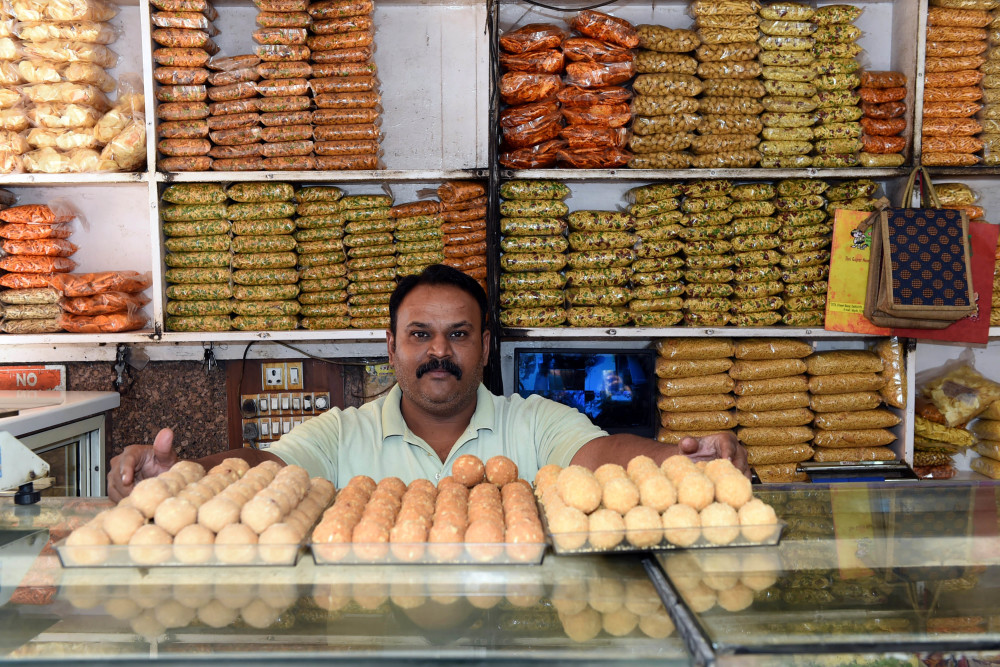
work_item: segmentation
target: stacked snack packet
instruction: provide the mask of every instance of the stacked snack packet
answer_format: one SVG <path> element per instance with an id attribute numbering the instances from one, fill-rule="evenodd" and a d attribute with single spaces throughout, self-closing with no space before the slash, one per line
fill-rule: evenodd
<path id="1" fill-rule="evenodd" d="M 437 188 L 437 195 L 440 201 L 438 205 L 441 223 L 439 228 L 442 234 L 444 259 L 443 263 L 460 270 L 477 280 L 486 290 L 486 211 L 487 199 L 485 187 L 479 183 L 468 181 L 454 181 L 444 183 Z M 437 202 L 420 202 L 426 206 Z"/>
<path id="2" fill-rule="evenodd" d="M 0 12 L 0 99 L 2 103 L 0 110 L 0 173 L 24 172 L 24 164 L 21 155 L 31 149 L 21 133 L 28 129 L 29 123 L 23 107 L 19 86 L 23 79 L 18 69 L 18 64 L 22 57 L 21 41 L 14 32 L 16 20 L 9 7 L 1 7 Z"/>
<path id="3" fill-rule="evenodd" d="M 814 433 L 808 425 L 813 417 L 808 408 L 808 381 L 805 375 L 806 364 L 801 360 L 813 352 L 808 342 L 788 339 L 745 339 L 734 344 L 735 360 L 728 373 L 734 380 L 739 440 L 747 446 L 748 461 L 764 482 L 776 476 L 795 476 L 794 464 L 809 459 L 814 452 L 808 444 Z"/>
<path id="4" fill-rule="evenodd" d="M 684 322 L 692 326 L 724 326 L 731 318 L 730 284 L 736 275 L 732 269 L 731 221 L 733 216 L 728 209 L 733 202 L 729 194 L 732 188 L 731 182 L 721 179 L 691 182 L 683 187 L 684 196 L 680 207 L 684 214 L 681 223 L 684 227 L 678 234 L 684 243 L 686 295 L 684 302 Z"/>
<path id="5" fill-rule="evenodd" d="M 316 170 L 346 170 L 375 169 L 380 167 L 381 115 L 380 83 L 373 56 L 375 47 L 374 3 L 370 0 L 358 2 L 332 1 L 311 2 L 307 8 L 312 20 L 307 44 L 310 50 L 309 61 L 312 67 L 310 84 L 316 107 L 312 119 Z"/>
<path id="6" fill-rule="evenodd" d="M 855 6 L 839 4 L 818 7 L 811 20 L 820 27 L 811 35 L 815 41 L 812 51 L 817 59 L 812 65 L 818 76 L 812 81 L 818 91 L 815 96 L 819 124 L 813 128 L 815 154 L 812 166 L 822 168 L 850 168 L 859 165 L 858 153 L 862 150 L 861 127 L 857 121 L 861 118 L 860 97 L 856 90 L 860 86 L 859 65 L 856 58 L 862 51 L 856 42 L 863 33 L 852 23 L 862 14 L 862 9 Z"/>
<path id="7" fill-rule="evenodd" d="M 815 450 L 814 461 L 827 461 L 893 460 L 896 456 L 887 446 L 896 440 L 896 435 L 888 429 L 901 421 L 895 413 L 878 407 L 883 402 L 879 392 L 886 384 L 887 380 L 882 374 L 884 370 L 882 358 L 871 350 L 833 350 L 814 353 L 805 359 L 812 404 L 817 414 L 813 422 L 816 429 L 812 443 Z"/>
<path id="8" fill-rule="evenodd" d="M 826 201 L 822 195 L 829 187 L 826 182 L 813 179 L 788 179 L 779 182 L 777 188 L 778 197 L 773 201 L 778 212 L 777 217 L 781 224 L 781 279 L 784 284 L 782 322 L 790 327 L 821 326 L 825 317 L 825 296 L 829 271 L 829 252 L 825 249 L 830 243 L 832 228 L 827 222 L 827 214 L 824 208 Z"/>
<path id="9" fill-rule="evenodd" d="M 224 331 L 231 329 L 232 296 L 230 256 L 232 223 L 226 218 L 227 196 L 220 184 L 190 184 L 171 184 L 162 193 L 162 210 L 166 271 L 166 329 L 174 331 Z"/>
<path id="10" fill-rule="evenodd" d="M 213 23 L 219 16 L 209 0 L 197 0 L 191 3 L 174 0 L 157 0 L 154 5 L 158 11 L 152 13 L 154 25 L 164 25 L 153 29 L 152 36 L 159 48 L 154 49 L 153 56 L 157 65 L 153 76 L 161 86 L 157 90 L 157 117 L 162 124 L 158 147 L 161 156 L 157 163 L 162 171 L 203 171 L 212 167 L 212 158 L 208 156 L 212 143 L 207 139 L 208 125 L 204 121 L 209 115 L 206 83 L 209 73 L 205 67 L 209 60 L 219 49 L 212 38 L 218 32 Z"/>
<path id="11" fill-rule="evenodd" d="M 606 284 L 610 282 L 618 283 L 620 277 L 629 278 L 635 253 L 633 249 L 638 237 L 630 231 L 632 224 L 632 216 L 614 211 L 584 210 L 571 212 L 567 219 L 569 227 L 568 244 L 571 251 L 569 262 L 575 274 L 566 291 L 567 319 L 571 326 L 592 326 L 598 323 L 609 326 L 620 326 L 630 321 L 630 313 L 624 306 L 629 303 L 631 296 L 626 284 Z M 610 276 L 604 273 L 600 268 L 615 272 Z M 597 267 L 599 263 L 608 266 Z"/>
<path id="12" fill-rule="evenodd" d="M 513 180 L 501 184 L 500 225 L 502 235 L 500 264 L 502 272 L 500 279 L 501 324 L 510 327 L 534 327 L 557 326 L 566 320 L 563 290 L 568 278 L 560 272 L 566 267 L 568 243 L 564 235 L 568 208 L 562 200 L 570 196 L 570 189 L 562 183 L 554 181 Z M 583 278 L 587 272 L 579 271 L 579 277 Z"/>
<path id="13" fill-rule="evenodd" d="M 970 428 L 976 439 L 975 450 L 980 457 L 971 461 L 970 465 L 973 470 L 994 479 L 1000 479 L 1000 400 L 991 404 L 986 411 L 982 412 Z"/>
<path id="14" fill-rule="evenodd" d="M 731 393 L 734 381 L 726 374 L 732 368 L 733 340 L 727 339 L 674 338 L 657 341 L 656 372 L 660 397 L 657 402 L 662 428 L 658 433 L 657 440 L 674 445 L 686 436 L 697 437 L 733 429 L 737 423 L 732 407 L 735 403 Z"/>
<path id="15" fill-rule="evenodd" d="M 983 54 L 988 48 L 986 26 L 990 21 L 989 13 L 980 10 L 937 6 L 929 8 L 928 17 L 923 110 L 921 163 L 927 166 L 970 166 L 980 163 L 980 158 L 976 154 L 982 149 L 983 143 L 977 136 L 982 130 L 982 125 L 974 118 L 982 109 L 983 90 L 979 86 L 985 77 L 979 69 L 988 62 Z"/>
<path id="16" fill-rule="evenodd" d="M 532 23 L 500 36 L 500 65 L 506 70 L 500 81 L 501 100 L 508 106 L 500 112 L 499 121 L 503 144 L 499 158 L 500 164 L 509 168 L 522 169 L 555 166 L 557 151 L 567 144 L 558 138 L 562 127 L 562 116 L 559 103 L 553 96 L 562 88 L 563 55 L 560 47 L 566 36 L 564 29 L 554 25 Z"/>
<path id="17" fill-rule="evenodd" d="M 261 133 L 256 82 L 259 78 L 256 67 L 261 61 L 255 54 L 245 54 L 213 58 L 206 65 L 212 71 L 208 78 L 207 96 L 210 101 L 208 117 L 206 121 L 211 148 L 208 154 L 212 159 L 211 169 L 222 171 L 245 171 L 261 169 Z"/>
<path id="18" fill-rule="evenodd" d="M 0 269 L 8 272 L 2 278 L 2 285 L 13 288 L 0 292 L 3 311 L 0 328 L 5 333 L 47 333 L 61 330 L 60 310 L 57 304 L 59 294 L 47 289 L 56 274 L 72 271 L 77 265 L 70 257 L 79 248 L 67 240 L 72 231 L 71 222 L 77 216 L 69 207 L 57 206 L 55 211 L 47 205 L 32 204 L 11 207 L 0 211 L 0 235 L 4 256 L 0 258 Z M 13 195 L 4 191 L 10 204 L 14 201 Z"/>
<path id="19" fill-rule="evenodd" d="M 732 228 L 732 258 L 737 272 L 743 271 L 763 280 L 744 281 L 740 277 L 749 277 L 734 274 L 734 280 L 729 291 L 734 297 L 731 308 L 733 315 L 730 324 L 741 327 L 774 325 L 781 319 L 780 308 L 784 304 L 780 295 L 783 289 L 782 282 L 774 277 L 773 265 L 782 256 L 776 249 L 783 243 L 779 235 L 781 224 L 774 216 L 775 207 L 771 200 L 775 197 L 776 191 L 774 186 L 768 183 L 753 183 L 735 186 L 729 194 L 733 201 L 728 210 L 733 215 Z"/>
<path id="20" fill-rule="evenodd" d="M 902 154 L 906 147 L 907 139 L 904 135 L 907 127 L 907 121 L 905 117 L 906 77 L 903 73 L 891 71 L 861 71 L 861 87 L 859 91 L 862 101 L 863 116 L 861 120 L 863 150 L 859 158 L 862 167 L 898 167 L 903 165 L 905 159 Z M 898 117 L 884 118 L 880 116 L 893 116 L 902 111 Z M 890 104 L 889 109 L 884 109 L 883 104 Z"/>
<path id="21" fill-rule="evenodd" d="M 761 101 L 766 112 L 763 117 L 763 141 L 759 149 L 762 155 L 761 166 L 768 168 L 811 167 L 814 133 L 813 128 L 818 118 L 814 112 L 817 107 L 815 79 L 819 76 L 812 51 L 815 41 L 813 35 L 819 27 L 811 21 L 815 13 L 814 8 L 796 2 L 777 2 L 760 8 L 761 52 L 758 57 L 763 67 L 762 74 L 767 95 Z"/>
<path id="22" fill-rule="evenodd" d="M 640 50 L 635 59 L 638 89 L 632 104 L 633 125 L 628 144 L 634 155 L 628 165 L 633 168 L 649 168 L 672 169 L 690 167 L 691 156 L 687 151 L 692 142 L 692 132 L 696 129 L 700 119 L 696 114 L 700 103 L 695 99 L 702 87 L 696 75 L 698 63 L 689 53 L 698 47 L 700 41 L 694 31 L 647 24 L 637 26 Z M 641 94 L 642 88 L 654 94 Z"/>
<path id="23" fill-rule="evenodd" d="M 438 216 L 430 216 L 430 220 L 423 221 L 412 224 L 401 224 L 397 218 L 394 239 L 396 246 L 398 267 L 397 272 L 399 276 L 418 274 L 430 265 L 441 263 L 445 260 L 443 234 L 440 221 L 444 214 L 439 212 Z M 476 219 L 485 215 L 485 205 L 481 211 L 474 209 L 460 209 L 449 211 L 449 216 L 455 219 L 467 218 Z"/>
<path id="24" fill-rule="evenodd" d="M 58 320 L 61 330 L 72 333 L 111 333 L 137 330 L 146 327 L 149 320 L 140 310 L 151 300 L 142 292 L 151 285 L 151 277 L 148 273 L 144 275 L 134 271 L 109 271 L 83 274 L 54 274 L 49 283 L 61 296 L 58 305 L 62 312 Z"/>
<path id="25" fill-rule="evenodd" d="M 558 93 L 567 127 L 558 131 L 568 144 L 557 151 L 557 161 L 571 167 L 584 168 L 612 168 L 628 164 L 631 154 L 623 148 L 627 133 L 621 129 L 629 122 L 631 115 L 627 103 L 630 94 L 621 85 L 630 81 L 636 73 L 633 50 L 640 41 L 635 27 L 625 20 L 591 10 L 584 10 L 570 20 L 570 26 L 584 37 L 571 37 L 562 44 L 563 55 L 572 62 L 565 65 L 565 88 Z"/>
<path id="26" fill-rule="evenodd" d="M 756 61 L 759 18 L 756 14 L 759 4 L 754 0 L 721 3 L 697 0 L 690 6 L 701 45 L 696 52 L 699 60 L 698 75 L 703 83 L 702 95 L 714 98 L 722 97 L 755 100 L 763 96 L 764 92 L 760 82 L 761 66 Z M 745 104 L 750 109 L 736 110 L 731 103 L 722 113 L 706 104 L 697 128 L 699 135 L 692 139 L 692 168 L 749 167 L 760 163 L 761 155 L 757 150 L 762 125 L 756 105 L 752 101 Z"/>
<path id="27" fill-rule="evenodd" d="M 681 277 L 685 261 L 677 255 L 683 248 L 683 242 L 676 238 L 682 229 L 680 223 L 685 215 L 680 210 L 682 188 L 681 184 L 654 184 L 630 189 L 625 196 L 634 231 L 639 240 L 638 246 L 645 248 L 647 243 L 655 245 L 657 255 L 634 259 L 628 273 L 623 272 L 612 274 L 611 284 L 627 284 L 619 281 L 631 281 L 630 309 L 632 319 L 638 327 L 666 327 L 678 324 L 683 318 L 683 296 L 687 293 Z M 644 250 L 643 254 L 652 255 L 651 250 Z"/>
<path id="28" fill-rule="evenodd" d="M 409 267 L 420 263 L 419 255 L 397 255 L 397 245 L 393 230 L 398 228 L 397 221 L 391 218 L 392 197 L 388 195 L 345 195 L 339 202 L 346 232 L 343 243 L 347 248 L 348 268 L 358 270 L 385 269 L 395 267 L 396 275 L 402 275 Z M 381 279 L 371 280 L 373 274 L 365 274 L 366 280 L 350 282 L 347 287 L 350 324 L 353 328 L 372 329 L 387 328 L 389 323 L 388 302 L 396 284 L 395 279 Z"/>
<path id="29" fill-rule="evenodd" d="M 1000 47 L 1000 13 L 994 12 L 988 14 L 988 35 L 989 49 L 985 52 L 986 60 L 979 68 L 979 72 L 982 76 L 984 108 L 981 113 L 982 134 L 979 138 L 983 143 L 983 163 L 992 166 L 1000 165 Z M 940 12 L 942 8 L 932 7 L 928 12 Z M 974 26 L 969 27 L 977 27 L 982 23 L 979 17 Z M 996 3 L 999 8 L 1000 3 Z"/>
<path id="30" fill-rule="evenodd" d="M 347 301 L 348 280 L 361 280 L 362 269 L 348 273 L 349 265 L 343 250 L 343 239 L 348 231 L 340 211 L 339 201 L 344 193 L 336 186 L 306 186 L 295 191 L 296 211 L 294 236 L 299 254 L 299 264 L 303 267 L 298 279 L 301 326 L 307 329 L 342 329 L 350 326 Z M 310 255 L 325 256 L 330 262 L 316 263 L 308 259 L 303 264 L 303 257 Z M 384 270 L 392 271 L 390 278 L 395 277 L 395 264 Z M 384 275 L 369 277 L 374 280 L 384 280 Z"/>

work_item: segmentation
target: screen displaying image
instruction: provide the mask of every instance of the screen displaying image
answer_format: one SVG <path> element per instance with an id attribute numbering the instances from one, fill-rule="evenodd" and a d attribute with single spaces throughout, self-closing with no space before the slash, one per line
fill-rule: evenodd
<path id="1" fill-rule="evenodd" d="M 655 435 L 656 422 L 654 406 L 655 387 L 654 350 L 638 350 L 626 352 L 588 351 L 548 351 L 515 349 L 516 392 L 523 397 L 537 394 L 575 408 L 589 417 L 597 425 L 611 433 L 627 432 L 650 437 Z"/>

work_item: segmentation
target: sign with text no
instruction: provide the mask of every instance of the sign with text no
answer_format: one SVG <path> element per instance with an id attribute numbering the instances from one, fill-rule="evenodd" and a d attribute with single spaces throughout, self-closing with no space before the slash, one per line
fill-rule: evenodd
<path id="1" fill-rule="evenodd" d="M 66 386 L 65 377 L 65 365 L 21 365 L 19 366 L 6 366 L 0 367 L 0 390 L 65 390 Z"/>

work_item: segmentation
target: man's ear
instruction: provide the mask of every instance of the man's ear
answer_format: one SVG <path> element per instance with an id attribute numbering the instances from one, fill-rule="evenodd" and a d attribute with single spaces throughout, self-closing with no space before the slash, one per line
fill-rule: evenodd
<path id="1" fill-rule="evenodd" d="M 387 350 L 388 356 L 388 364 L 393 365 L 394 361 L 395 343 L 395 339 L 393 333 L 390 329 L 387 329 L 386 332 Z"/>
<path id="2" fill-rule="evenodd" d="M 490 346 L 491 334 L 489 328 L 484 328 L 482 334 L 482 352 L 483 364 L 484 366 L 489 362 Z"/>

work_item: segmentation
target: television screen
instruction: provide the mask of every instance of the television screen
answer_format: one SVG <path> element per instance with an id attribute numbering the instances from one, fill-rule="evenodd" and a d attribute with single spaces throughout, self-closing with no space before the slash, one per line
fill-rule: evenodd
<path id="1" fill-rule="evenodd" d="M 514 352 L 516 393 L 524 397 L 536 394 L 575 408 L 589 417 L 594 423 L 610 433 L 631 433 L 653 438 L 658 424 L 655 406 L 656 384 L 654 350 L 607 351 L 577 350 L 564 351 L 517 348 Z"/>

